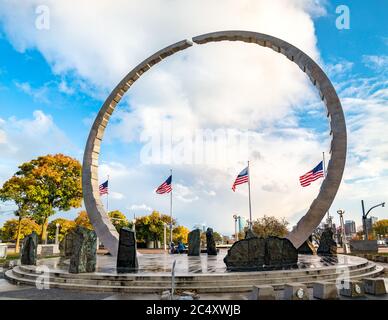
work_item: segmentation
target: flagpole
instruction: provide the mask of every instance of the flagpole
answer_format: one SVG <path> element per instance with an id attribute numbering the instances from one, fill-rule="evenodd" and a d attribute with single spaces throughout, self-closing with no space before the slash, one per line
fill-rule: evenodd
<path id="1" fill-rule="evenodd" d="M 250 179 L 250 164 L 249 164 L 250 162 L 248 161 L 248 183 L 249 199 L 249 214 L 250 216 L 249 229 L 252 230 L 252 220 L 251 203 L 251 196 Z"/>
<path id="2" fill-rule="evenodd" d="M 172 185 L 172 180 L 171 179 L 171 186 L 170 199 L 170 243 L 173 242 L 173 232 L 172 228 L 173 224 L 172 207 L 172 196 L 173 192 Z M 172 179 L 172 170 L 171 168 L 170 171 L 171 178 Z"/>
<path id="3" fill-rule="evenodd" d="M 325 180 L 326 178 L 326 165 L 325 156 L 325 152 L 322 153 L 323 159 L 323 168 L 324 178 Z M 329 211 L 328 209 L 327 214 L 327 216 L 328 222 L 330 217 Z M 323 183 L 324 180 L 321 182 Z"/>
<path id="4" fill-rule="evenodd" d="M 108 188 L 106 196 L 107 211 L 108 213 L 109 211 L 109 174 L 107 177 L 108 184 Z"/>

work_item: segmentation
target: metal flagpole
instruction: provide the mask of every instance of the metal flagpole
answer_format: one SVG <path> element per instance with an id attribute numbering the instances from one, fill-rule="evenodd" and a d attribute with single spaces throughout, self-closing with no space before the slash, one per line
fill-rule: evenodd
<path id="1" fill-rule="evenodd" d="M 170 201 L 170 244 L 173 240 L 173 232 L 172 228 L 173 224 L 172 207 L 172 192 L 173 194 L 172 185 L 172 169 L 170 169 L 171 180 L 171 184 Z"/>
<path id="2" fill-rule="evenodd" d="M 252 220 L 251 203 L 251 196 L 250 179 L 250 171 L 249 160 L 248 162 L 248 182 L 249 198 L 249 212 L 250 218 L 249 227 L 251 231 L 252 229 Z"/>
<path id="3" fill-rule="evenodd" d="M 108 184 L 107 188 L 108 186 L 107 195 L 106 193 L 107 197 L 106 199 L 107 207 L 107 211 L 109 211 L 109 174 L 107 177 Z"/>
<path id="4" fill-rule="evenodd" d="M 325 156 L 325 152 L 321 153 L 323 154 L 323 167 L 324 179 L 326 178 L 326 165 Z M 327 216 L 328 222 L 330 221 L 330 217 L 329 210 L 327 212 Z M 324 180 L 321 182 L 323 183 Z"/>

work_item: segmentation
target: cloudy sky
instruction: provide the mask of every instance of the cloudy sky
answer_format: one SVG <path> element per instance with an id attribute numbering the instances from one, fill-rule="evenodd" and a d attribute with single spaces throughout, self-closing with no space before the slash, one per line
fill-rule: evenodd
<path id="1" fill-rule="evenodd" d="M 345 218 L 361 222 L 361 198 L 370 206 L 388 199 L 388 137 L 387 133 L 388 115 L 388 45 L 387 20 L 388 4 L 384 1 L 262 0 L 221 1 L 133 0 L 100 1 L 80 0 L 76 4 L 63 0 L 0 0 L 0 185 L 16 171 L 18 165 L 40 155 L 61 152 L 82 160 L 83 150 L 90 127 L 99 109 L 112 89 L 137 64 L 156 51 L 172 43 L 204 33 L 221 30 L 247 30 L 270 34 L 294 44 L 315 59 L 327 73 L 337 89 L 345 111 L 348 133 L 348 158 L 344 179 L 330 212 L 338 222 L 336 209 L 346 209 Z M 234 42 L 222 42 L 203 45 L 196 45 L 163 61 L 150 70 L 133 86 L 117 108 L 106 131 L 100 159 L 100 181 L 110 176 L 109 209 L 119 209 L 129 217 L 145 214 L 154 209 L 169 214 L 169 196 L 155 194 L 155 189 L 169 174 L 173 167 L 174 215 L 180 223 L 190 228 L 197 224 L 205 224 L 225 234 L 234 233 L 233 214 L 248 217 L 248 194 L 246 185 L 239 186 L 235 193 L 230 189 L 236 176 L 251 160 L 252 208 L 254 219 L 267 214 L 285 218 L 293 225 L 302 217 L 317 194 L 321 180 L 306 188 L 301 188 L 297 179 L 321 161 L 323 151 L 329 159 L 329 131 L 323 105 L 307 76 L 283 56 L 256 45 Z M 204 132 L 221 136 L 222 144 L 210 145 L 203 156 L 189 144 Z M 336 8 L 345 3 L 350 11 L 350 29 L 338 29 Z M 0 224 L 12 217 L 12 204 L 0 203 Z M 380 218 L 388 217 L 388 210 L 379 208 L 373 214 Z M 77 210 L 56 215 L 74 219 Z M 161 149 L 156 151 L 153 140 L 161 137 Z"/>

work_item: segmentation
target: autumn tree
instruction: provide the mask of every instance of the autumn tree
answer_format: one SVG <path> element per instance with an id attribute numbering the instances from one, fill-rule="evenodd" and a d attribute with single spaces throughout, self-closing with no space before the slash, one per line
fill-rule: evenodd
<path id="1" fill-rule="evenodd" d="M 118 232 L 119 232 L 121 228 L 130 226 L 129 225 L 129 222 L 125 215 L 121 212 L 119 210 L 115 210 L 108 213 L 108 215 L 112 223 L 115 227 Z"/>
<path id="2" fill-rule="evenodd" d="M 76 225 L 77 226 L 81 226 L 86 228 L 90 230 L 93 230 L 93 227 L 89 219 L 88 215 L 86 211 L 81 211 L 75 219 L 74 221 Z"/>
<path id="3" fill-rule="evenodd" d="M 289 223 L 283 218 L 278 218 L 271 216 L 265 216 L 261 218 L 254 221 L 252 227 L 253 231 L 257 236 L 266 238 L 267 237 L 272 236 L 285 237 L 288 233 L 287 227 Z"/>
<path id="4" fill-rule="evenodd" d="M 188 241 L 188 235 L 190 231 L 189 229 L 183 226 L 178 226 L 173 229 L 173 242 L 176 243 L 180 242 L 185 243 L 189 242 Z"/>
<path id="5" fill-rule="evenodd" d="M 379 220 L 375 222 L 373 226 L 373 230 L 375 234 L 384 236 L 388 235 L 388 219 L 382 219 L 384 220 Z"/>
<path id="6" fill-rule="evenodd" d="M 27 197 L 33 206 L 34 218 L 42 224 L 41 238 L 44 243 L 47 238 L 47 229 L 49 217 L 54 214 L 54 210 L 67 211 L 73 208 L 77 208 L 81 206 L 82 195 L 81 178 L 81 165 L 78 160 L 72 158 L 62 154 L 42 156 L 23 164 L 18 168 L 20 169 L 14 176 L 25 181 L 28 186 Z"/>
<path id="7" fill-rule="evenodd" d="M 33 220 L 29 218 L 21 218 L 20 223 L 18 219 L 12 219 L 5 222 L 2 229 L 2 237 L 4 241 L 15 241 L 19 237 L 21 241 L 23 239 L 34 231 L 39 235 L 41 229 L 39 225 Z"/>
<path id="8" fill-rule="evenodd" d="M 30 215 L 31 211 L 31 204 L 29 199 L 27 195 L 29 186 L 26 180 L 16 176 L 12 176 L 9 180 L 5 182 L 0 190 L 0 200 L 5 201 L 12 201 L 16 204 L 17 208 L 14 213 L 18 218 L 16 229 L 15 238 L 16 242 L 15 247 L 15 251 L 19 253 L 20 244 L 21 230 L 22 226 L 21 223 L 22 219 Z"/>
<path id="9" fill-rule="evenodd" d="M 74 229 L 75 229 L 76 224 L 74 221 L 62 218 L 58 218 L 50 222 L 48 225 L 47 231 L 48 235 L 48 239 L 52 240 L 55 239 L 57 224 L 59 225 L 59 233 L 58 237 L 59 241 L 62 241 L 66 234 Z"/>

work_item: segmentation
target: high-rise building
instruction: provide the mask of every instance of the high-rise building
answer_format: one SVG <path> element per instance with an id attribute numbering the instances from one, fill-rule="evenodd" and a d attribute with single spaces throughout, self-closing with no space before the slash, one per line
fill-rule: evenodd
<path id="1" fill-rule="evenodd" d="M 372 234 L 373 230 L 373 227 L 374 223 L 378 221 L 378 218 L 376 217 L 370 216 L 372 217 L 370 217 L 365 220 L 366 228 L 368 232 L 368 234 Z"/>
<path id="2" fill-rule="evenodd" d="M 356 225 L 354 221 L 352 220 L 346 220 L 344 226 L 346 236 L 350 236 L 350 237 L 356 234 Z"/>

